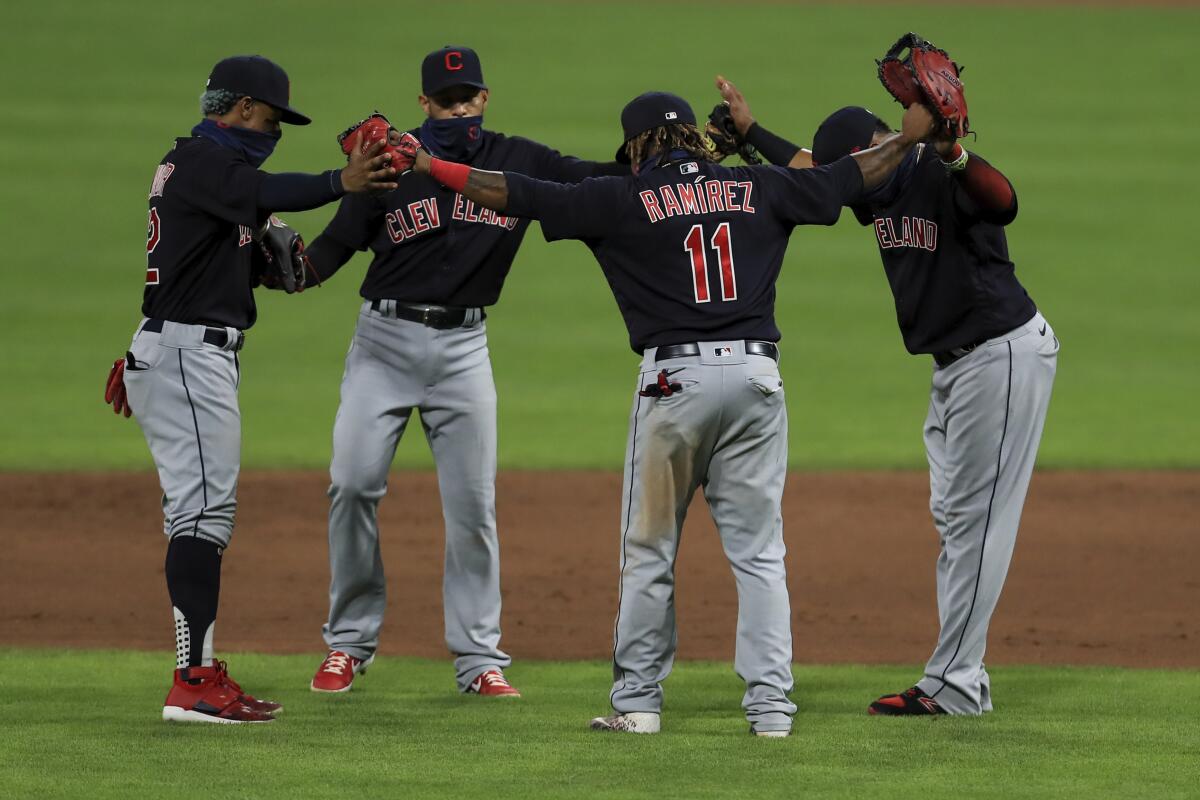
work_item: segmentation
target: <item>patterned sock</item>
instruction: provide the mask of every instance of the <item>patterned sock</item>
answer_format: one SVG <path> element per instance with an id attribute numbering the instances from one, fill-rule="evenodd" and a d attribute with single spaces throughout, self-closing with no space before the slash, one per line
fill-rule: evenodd
<path id="1" fill-rule="evenodd" d="M 212 633 L 218 606 L 222 549 L 212 542 L 191 536 L 177 536 L 171 540 L 166 554 L 165 572 L 175 623 L 177 669 L 210 664 L 212 659 Z"/>

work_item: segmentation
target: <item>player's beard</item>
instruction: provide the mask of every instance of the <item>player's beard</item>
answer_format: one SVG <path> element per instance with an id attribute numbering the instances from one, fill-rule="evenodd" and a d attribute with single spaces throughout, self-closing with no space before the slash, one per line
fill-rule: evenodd
<path id="1" fill-rule="evenodd" d="M 482 127 L 484 118 L 480 115 L 469 117 L 454 117 L 437 120 L 430 118 L 422 124 L 419 135 L 422 144 L 435 156 L 459 162 L 470 162 L 475 156 L 483 142 Z"/>

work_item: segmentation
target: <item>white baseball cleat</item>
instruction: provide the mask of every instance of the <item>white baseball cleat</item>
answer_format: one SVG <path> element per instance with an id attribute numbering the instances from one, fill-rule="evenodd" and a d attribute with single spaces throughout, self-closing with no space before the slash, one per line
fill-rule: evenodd
<path id="1" fill-rule="evenodd" d="M 628 712 L 624 713 L 617 713 L 604 717 L 599 717 L 592 719 L 589 725 L 590 729 L 598 731 L 620 732 L 642 734 L 654 734 L 660 732 L 660 714 L 651 712 Z"/>
<path id="2" fill-rule="evenodd" d="M 757 737 L 780 738 L 784 738 L 790 736 L 790 730 L 764 730 L 760 731 L 754 731 L 754 733 Z"/>

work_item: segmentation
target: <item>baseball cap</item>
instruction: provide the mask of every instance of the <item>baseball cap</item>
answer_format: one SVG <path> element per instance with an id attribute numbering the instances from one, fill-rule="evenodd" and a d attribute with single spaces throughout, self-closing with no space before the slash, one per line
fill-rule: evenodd
<path id="1" fill-rule="evenodd" d="M 865 108 L 851 106 L 839 109 L 825 119 L 814 134 L 812 159 L 815 165 L 828 165 L 847 155 L 869 148 L 879 120 L 872 112 Z"/>
<path id="2" fill-rule="evenodd" d="M 297 125 L 309 125 L 312 119 L 289 107 L 290 83 L 286 72 L 278 65 L 266 58 L 258 55 L 248 56 L 235 56 L 221 60 L 213 68 L 206 84 L 208 90 L 225 90 L 269 104 L 282 112 L 281 121 Z"/>
<path id="3" fill-rule="evenodd" d="M 696 118 L 689 104 L 682 98 L 674 94 L 663 92 L 647 92 L 635 98 L 624 107 L 621 116 L 624 141 L 617 151 L 615 158 L 619 163 L 628 164 L 630 160 L 626 148 L 627 143 L 638 135 L 646 131 L 669 124 L 696 124 Z"/>
<path id="4" fill-rule="evenodd" d="M 422 92 L 426 95 L 433 95 L 453 86 L 465 85 L 483 89 L 488 88 L 484 82 L 479 58 L 475 51 L 467 47 L 447 45 L 428 54 L 422 64 Z"/>

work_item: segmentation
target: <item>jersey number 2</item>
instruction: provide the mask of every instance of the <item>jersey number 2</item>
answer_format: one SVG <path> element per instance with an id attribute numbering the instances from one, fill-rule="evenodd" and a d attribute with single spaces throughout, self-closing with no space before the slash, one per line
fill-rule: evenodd
<path id="1" fill-rule="evenodd" d="M 684 241 L 684 250 L 690 256 L 695 298 L 696 303 L 708 303 L 711 299 L 707 255 L 703 226 L 697 223 L 689 231 Z M 717 226 L 716 230 L 708 241 L 708 245 L 717 253 L 721 281 L 721 300 L 726 301 L 737 300 L 736 278 L 729 223 L 724 222 Z"/>
<path id="2" fill-rule="evenodd" d="M 147 235 L 147 259 L 154 250 L 158 244 L 161 238 L 161 223 L 156 209 L 152 206 L 149 211 Z M 150 285 L 155 285 L 159 283 L 159 269 L 147 266 L 146 283 Z"/>

